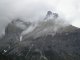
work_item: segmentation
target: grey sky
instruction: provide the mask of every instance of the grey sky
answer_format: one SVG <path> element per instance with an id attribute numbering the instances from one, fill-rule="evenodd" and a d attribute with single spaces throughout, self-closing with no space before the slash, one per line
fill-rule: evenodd
<path id="1" fill-rule="evenodd" d="M 20 17 L 26 20 L 30 20 L 35 21 L 42 17 L 44 17 L 47 11 L 49 10 L 57 12 L 65 17 L 66 21 L 67 20 L 74 25 L 80 27 L 80 22 L 79 24 L 80 20 L 80 0 L 0 0 L 0 31 L 3 31 L 6 25 L 14 18 Z"/>

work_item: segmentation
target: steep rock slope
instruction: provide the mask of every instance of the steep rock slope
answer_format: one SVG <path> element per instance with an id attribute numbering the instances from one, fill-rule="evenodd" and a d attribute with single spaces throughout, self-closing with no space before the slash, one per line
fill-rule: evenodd
<path id="1" fill-rule="evenodd" d="M 80 36 L 79 38 L 80 34 L 80 29 L 69 24 L 67 24 L 62 20 L 59 18 L 57 17 L 59 17 L 57 13 L 53 13 L 50 11 L 49 10 L 46 16 L 43 20 L 44 21 L 37 22 L 39 23 L 24 22 L 21 20 L 20 19 L 14 20 L 10 23 L 8 25 L 5 29 L 5 36 L 2 37 L 0 41 L 0 60 L 80 60 Z M 21 41 L 20 38 L 20 37 L 22 37 Z"/>

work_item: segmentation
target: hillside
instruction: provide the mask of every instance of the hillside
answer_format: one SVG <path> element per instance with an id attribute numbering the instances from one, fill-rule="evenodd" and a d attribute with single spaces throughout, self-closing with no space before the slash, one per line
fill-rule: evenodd
<path id="1" fill-rule="evenodd" d="M 51 11 L 48 11 L 46 17 L 42 20 L 44 21 L 40 21 L 36 23 L 29 22 L 25 22 L 22 20 L 18 19 L 14 20 L 6 26 L 5 30 L 5 34 L 0 40 L 0 60 L 80 60 L 80 36 L 79 38 L 80 34 L 80 28 L 78 28 L 69 24 L 67 24 L 67 23 L 58 17 L 60 16 L 56 13 L 52 13 Z"/>

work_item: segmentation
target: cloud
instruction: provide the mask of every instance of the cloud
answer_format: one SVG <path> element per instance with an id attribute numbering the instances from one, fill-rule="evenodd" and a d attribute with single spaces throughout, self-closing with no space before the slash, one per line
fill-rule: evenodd
<path id="1" fill-rule="evenodd" d="M 77 22 L 80 22 L 79 19 L 80 21 L 80 1 L 78 0 L 0 0 L 0 31 L 3 31 L 6 25 L 14 18 L 15 18 L 19 17 L 25 19 L 23 20 L 28 20 L 35 21 L 40 19 L 38 18 L 43 18 L 48 10 L 50 10 L 54 12 L 58 12 L 60 15 L 65 17 L 66 19 L 66 20 L 70 21 L 73 25 L 80 27 L 80 24 Z"/>

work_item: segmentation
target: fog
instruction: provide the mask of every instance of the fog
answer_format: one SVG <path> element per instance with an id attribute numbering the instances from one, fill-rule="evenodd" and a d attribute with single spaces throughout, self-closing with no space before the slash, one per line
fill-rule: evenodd
<path id="1" fill-rule="evenodd" d="M 75 26 L 80 27 L 79 21 L 80 17 L 80 1 L 78 0 L 0 0 L 0 31 L 2 34 L 7 24 L 15 18 L 20 18 L 26 21 L 36 21 L 41 20 L 45 16 L 47 11 L 50 10 L 54 12 L 57 12 L 61 17 L 66 18 L 64 19 L 68 21 Z"/>

